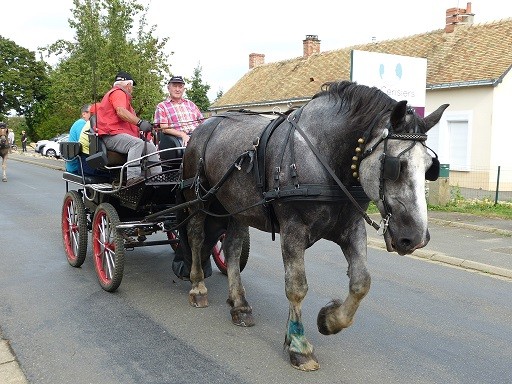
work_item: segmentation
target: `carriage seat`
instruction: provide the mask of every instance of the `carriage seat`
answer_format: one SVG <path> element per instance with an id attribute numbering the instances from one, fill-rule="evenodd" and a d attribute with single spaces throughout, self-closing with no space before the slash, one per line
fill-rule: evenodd
<path id="1" fill-rule="evenodd" d="M 102 169 L 106 166 L 121 166 L 125 164 L 127 160 L 127 154 L 123 154 L 118 152 L 112 151 L 107 149 L 106 146 L 101 137 L 94 133 L 89 133 L 89 156 L 85 159 L 90 167 L 96 169 Z"/>
<path id="2" fill-rule="evenodd" d="M 112 151 L 107 150 L 106 146 L 100 136 L 95 133 L 96 129 L 97 118 L 94 113 L 89 119 L 90 129 L 84 132 L 81 132 L 81 137 L 84 133 L 88 136 L 86 142 L 88 141 L 89 147 L 89 155 L 86 159 L 88 165 L 94 169 L 105 169 L 104 166 L 121 166 L 127 161 L 127 155 Z"/>
<path id="3" fill-rule="evenodd" d="M 181 147 L 182 145 L 177 136 L 171 135 L 166 134 L 160 131 L 158 134 L 158 149 L 161 150 L 165 149 Z M 160 153 L 160 157 L 162 160 L 181 159 L 184 153 L 183 149 L 179 149 L 181 150 L 162 152 L 164 153 Z"/>
<path id="4" fill-rule="evenodd" d="M 78 184 L 91 184 L 102 183 L 108 181 L 108 176 L 104 175 L 103 176 L 97 175 L 90 175 L 84 174 L 84 176 L 66 171 L 63 176 L 64 179 Z M 60 149 L 61 157 L 67 160 L 72 160 L 82 153 L 82 144 L 79 142 L 60 142 Z"/>
<path id="5" fill-rule="evenodd" d="M 180 168 L 184 152 L 183 148 L 178 150 L 159 152 L 161 164 L 164 169 L 178 169 Z M 158 149 L 159 151 L 171 148 L 175 148 L 182 147 L 180 140 L 176 136 L 164 134 L 161 130 L 158 134 Z"/>
<path id="6" fill-rule="evenodd" d="M 82 146 L 80 142 L 60 142 L 59 145 L 60 149 L 61 157 L 67 160 L 71 160 L 78 156 L 81 152 L 82 148 Z"/>

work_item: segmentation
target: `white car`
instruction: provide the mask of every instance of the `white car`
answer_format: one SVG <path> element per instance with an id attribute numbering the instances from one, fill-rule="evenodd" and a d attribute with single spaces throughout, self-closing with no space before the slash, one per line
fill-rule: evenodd
<path id="1" fill-rule="evenodd" d="M 69 133 L 60 137 L 55 141 L 49 141 L 41 148 L 40 153 L 44 156 L 55 157 L 59 158 L 61 154 L 60 151 L 60 142 L 68 141 L 69 137 Z"/>
<path id="2" fill-rule="evenodd" d="M 36 142 L 35 148 L 35 152 L 40 153 L 42 154 L 42 150 L 47 143 L 51 142 L 55 142 L 64 137 L 69 137 L 69 133 L 65 133 L 52 138 L 48 140 L 40 140 Z"/>

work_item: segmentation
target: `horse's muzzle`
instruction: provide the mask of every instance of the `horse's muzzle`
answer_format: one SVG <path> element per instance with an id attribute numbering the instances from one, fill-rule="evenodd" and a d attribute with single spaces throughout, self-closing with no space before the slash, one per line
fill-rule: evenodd
<path id="1" fill-rule="evenodd" d="M 401 255 L 411 254 L 417 249 L 425 247 L 428 243 L 430 239 L 430 235 L 428 229 L 427 230 L 425 236 L 417 236 L 409 234 L 408 236 L 397 236 L 396 240 L 394 235 L 389 230 L 384 233 L 384 238 L 386 246 L 387 251 L 390 252 L 394 251 Z"/>

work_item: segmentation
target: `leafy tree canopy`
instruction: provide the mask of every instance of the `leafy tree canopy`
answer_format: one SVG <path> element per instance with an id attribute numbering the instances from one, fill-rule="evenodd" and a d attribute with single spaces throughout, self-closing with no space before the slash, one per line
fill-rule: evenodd
<path id="1" fill-rule="evenodd" d="M 168 39 L 159 39 L 154 36 L 155 26 L 149 27 L 146 22 L 147 9 L 135 0 L 73 0 L 74 6 L 69 23 L 71 28 L 75 30 L 74 41 L 59 40 L 45 48 L 46 53 L 59 57 L 59 62 L 49 73 L 51 84 L 47 99 L 37 108 L 37 137 L 50 136 L 68 130 L 71 125 L 79 116 L 81 105 L 101 100 L 104 93 L 111 88 L 116 73 L 121 70 L 129 72 L 137 82 L 133 96 L 133 103 L 136 113 L 140 116 L 151 120 L 156 104 L 164 98 L 162 83 L 169 74 L 168 56 L 163 52 Z M 138 20 L 137 26 L 134 19 Z"/>
<path id="2" fill-rule="evenodd" d="M 35 103 L 44 99 L 48 84 L 48 80 L 46 74 L 46 63 L 35 60 L 35 53 L 28 50 L 18 45 L 10 40 L 0 36 L 0 115 L 4 116 L 13 110 L 18 114 L 31 116 Z"/>
<path id="3" fill-rule="evenodd" d="M 202 78 L 201 74 L 202 68 L 199 63 L 198 65 L 194 70 L 192 79 L 190 81 L 191 84 L 189 89 L 187 89 L 187 98 L 194 102 L 198 107 L 203 112 L 207 111 L 211 104 L 210 103 L 207 94 L 210 88 L 210 85 L 202 83 Z"/>

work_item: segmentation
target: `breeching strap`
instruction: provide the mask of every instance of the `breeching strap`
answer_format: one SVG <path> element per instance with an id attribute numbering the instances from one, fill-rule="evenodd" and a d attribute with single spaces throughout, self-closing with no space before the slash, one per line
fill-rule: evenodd
<path id="1" fill-rule="evenodd" d="M 324 167 L 342 190 L 360 213 L 361 213 L 366 222 L 378 231 L 380 229 L 380 225 L 369 217 L 365 210 L 364 211 L 337 176 L 332 168 L 330 167 L 325 159 L 318 151 L 301 128 L 297 124 L 295 120 L 297 116 L 293 116 L 290 120 L 291 115 L 286 119 L 290 122 L 303 138 L 317 158 Z"/>

